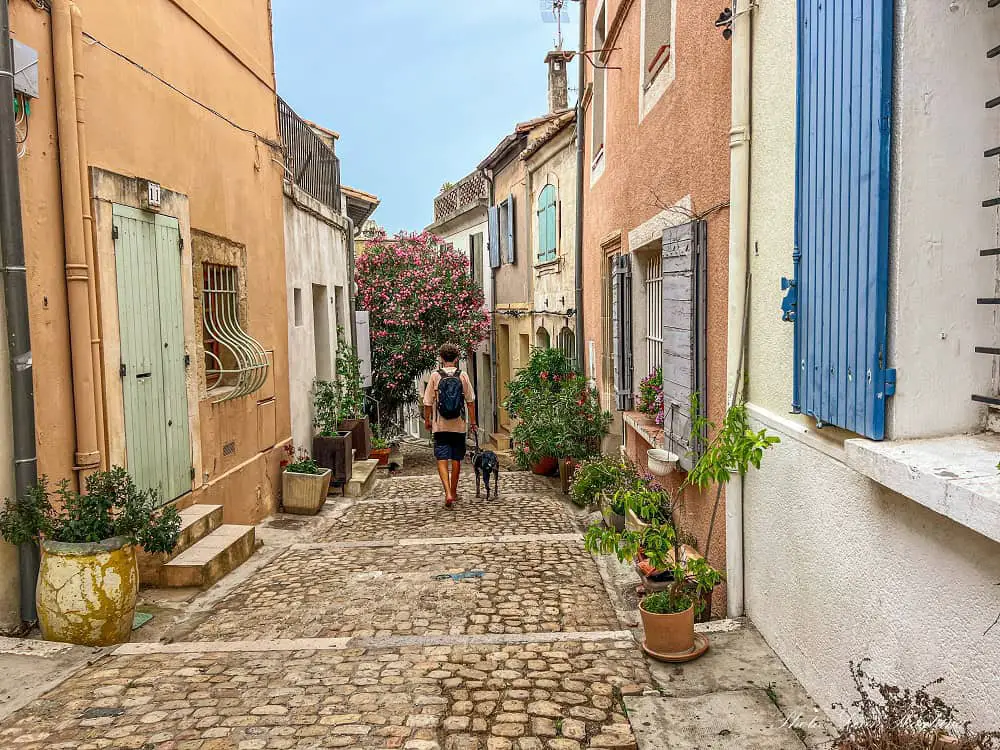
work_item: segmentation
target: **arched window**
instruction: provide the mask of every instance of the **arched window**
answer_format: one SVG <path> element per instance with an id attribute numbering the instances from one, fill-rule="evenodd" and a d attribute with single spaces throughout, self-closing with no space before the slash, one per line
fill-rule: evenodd
<path id="1" fill-rule="evenodd" d="M 542 349 L 548 349 L 551 345 L 550 336 L 548 332 L 544 327 L 540 327 L 536 333 L 536 347 Z"/>
<path id="2" fill-rule="evenodd" d="M 538 198 L 537 216 L 538 222 L 538 262 L 546 262 L 555 260 L 557 249 L 557 222 L 556 199 L 556 189 L 554 185 L 548 184 L 541 191 Z"/>
<path id="3" fill-rule="evenodd" d="M 568 327 L 563 327 L 558 336 L 558 346 L 569 360 L 575 363 L 576 359 L 576 354 L 575 335 L 572 329 Z"/>

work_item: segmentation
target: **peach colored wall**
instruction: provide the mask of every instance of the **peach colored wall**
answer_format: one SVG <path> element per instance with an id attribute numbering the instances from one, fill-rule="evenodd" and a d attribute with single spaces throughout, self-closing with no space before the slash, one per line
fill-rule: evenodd
<path id="1" fill-rule="evenodd" d="M 607 42 L 620 50 L 611 52 L 606 64 L 622 69 L 607 71 L 605 161 L 603 174 L 591 184 L 590 169 L 594 154 L 592 138 L 593 102 L 586 111 L 584 235 L 584 323 L 586 340 L 596 342 L 597 383 L 602 383 L 601 269 L 604 257 L 600 241 L 617 231 L 622 233 L 622 252 L 628 252 L 628 233 L 667 208 L 690 198 L 692 210 L 699 215 L 729 201 L 730 45 L 713 25 L 720 6 L 708 0 L 675 0 L 671 81 L 655 105 L 640 119 L 641 16 L 644 0 L 608 0 L 607 27 L 610 34 L 619 8 L 625 15 L 619 36 Z M 722 416 L 725 401 L 727 328 L 728 208 L 722 207 L 708 215 L 708 400 L 710 416 L 717 420 Z M 702 540 L 707 530 L 715 493 L 708 497 L 689 496 L 685 500 L 688 529 Z M 725 564 L 724 508 L 720 508 L 710 559 L 717 565 Z M 587 0 L 588 45 L 595 18 L 599 2 Z M 595 71 L 588 65 L 587 80 L 592 84 Z M 633 285 L 642 283 L 641 272 L 633 276 Z M 634 372 L 635 386 L 646 373 Z"/>
<path id="2" fill-rule="evenodd" d="M 89 165 L 122 175 L 148 178 L 189 199 L 191 227 L 247 246 L 248 332 L 274 353 L 273 386 L 275 405 L 262 421 L 273 419 L 275 439 L 279 444 L 290 436 L 285 301 L 284 266 L 282 167 L 271 159 L 280 155 L 262 140 L 278 141 L 269 0 L 242 0 L 238 5 L 222 0 L 79 0 L 85 31 L 262 138 L 240 131 L 98 45 L 84 45 Z M 72 477 L 73 417 L 60 194 L 49 15 L 27 0 L 12 0 L 11 24 L 14 37 L 38 50 L 41 96 L 33 102 L 27 154 L 20 166 L 33 343 L 40 470 L 55 478 Z M 206 492 L 225 497 L 228 520 L 253 520 L 274 507 L 278 482 L 267 438 L 260 438 L 259 392 L 226 409 L 200 401 L 201 434 L 192 436 L 204 473 L 196 478 L 195 487 L 207 480 Z M 256 479 L 232 493 L 211 486 L 231 463 Z M 236 441 L 236 455 L 222 457 L 223 444 Z M 192 367 L 203 367 L 192 350 Z M 105 380 L 118 377 L 117 372 L 105 372 Z M 98 225 L 97 232 L 110 232 L 110 227 Z M 224 484 L 237 487 L 231 474 Z"/>

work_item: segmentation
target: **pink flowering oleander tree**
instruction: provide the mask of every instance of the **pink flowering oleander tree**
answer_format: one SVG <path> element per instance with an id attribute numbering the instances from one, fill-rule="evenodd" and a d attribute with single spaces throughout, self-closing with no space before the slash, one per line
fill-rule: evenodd
<path id="1" fill-rule="evenodd" d="M 438 348 L 445 343 L 453 343 L 464 351 L 471 351 L 489 336 L 490 322 L 481 288 L 471 277 L 468 259 L 459 253 L 441 248 L 438 238 L 428 233 L 410 234 L 401 232 L 391 239 L 383 233 L 367 240 L 355 263 L 359 309 L 369 310 L 372 357 L 372 395 L 379 403 L 384 422 L 401 407 L 418 401 L 415 378 L 435 366 Z"/>

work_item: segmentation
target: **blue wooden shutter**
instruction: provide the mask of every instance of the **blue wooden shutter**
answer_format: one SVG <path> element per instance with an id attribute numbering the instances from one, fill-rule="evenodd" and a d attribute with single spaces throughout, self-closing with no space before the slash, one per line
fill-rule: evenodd
<path id="1" fill-rule="evenodd" d="M 499 210 L 497 206 L 490 206 L 488 209 L 488 223 L 490 264 L 493 269 L 499 268 L 501 264 L 500 245 Z"/>
<path id="2" fill-rule="evenodd" d="M 796 286 L 794 408 L 827 423 L 879 440 L 885 436 L 886 397 L 894 392 L 895 373 L 887 368 L 886 331 L 888 280 L 890 134 L 893 9 L 892 0 L 799 0 L 795 282 Z"/>
<path id="3" fill-rule="evenodd" d="M 515 240 L 516 236 L 515 227 L 515 201 L 512 193 L 506 201 L 508 218 L 507 223 L 507 262 L 511 264 L 516 264 L 516 255 Z"/>

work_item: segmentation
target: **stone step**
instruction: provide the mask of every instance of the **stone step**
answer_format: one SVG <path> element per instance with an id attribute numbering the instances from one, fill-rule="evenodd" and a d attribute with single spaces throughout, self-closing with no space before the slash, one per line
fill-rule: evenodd
<path id="1" fill-rule="evenodd" d="M 505 430 L 498 432 L 491 433 L 491 442 L 500 450 L 510 450 L 511 446 L 511 439 L 510 434 Z"/>
<path id="2" fill-rule="evenodd" d="M 179 511 L 181 522 L 180 536 L 173 552 L 169 554 L 149 554 L 139 550 L 138 557 L 141 583 L 145 585 L 160 585 L 162 567 L 170 560 L 181 554 L 221 526 L 223 521 L 223 505 L 196 504 Z"/>
<path id="3" fill-rule="evenodd" d="M 248 559 L 255 551 L 255 526 L 224 524 L 164 565 L 161 570 L 160 585 L 167 587 L 208 587 L 226 575 Z"/>
<path id="4" fill-rule="evenodd" d="M 377 479 L 378 459 L 368 459 L 368 460 L 356 462 L 353 466 L 353 471 L 352 476 L 345 489 L 345 495 L 351 497 L 362 497 L 368 494 L 373 487 Z"/>

